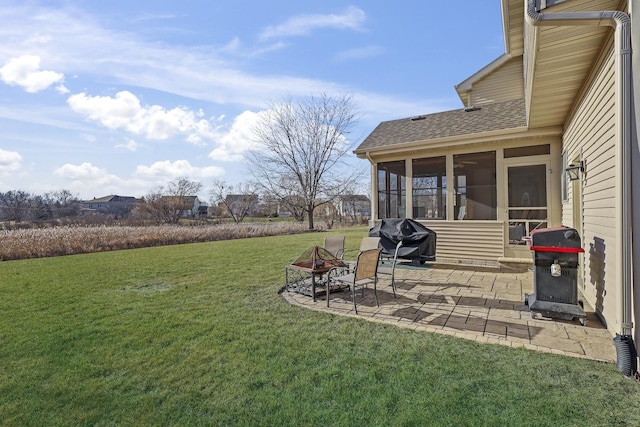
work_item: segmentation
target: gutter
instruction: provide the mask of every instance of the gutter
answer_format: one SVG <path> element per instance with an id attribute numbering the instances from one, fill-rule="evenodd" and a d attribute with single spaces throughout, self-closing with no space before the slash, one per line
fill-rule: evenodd
<path id="1" fill-rule="evenodd" d="M 536 0 L 528 0 L 525 18 L 532 26 L 609 26 L 615 29 L 615 47 L 616 123 L 616 176 L 616 199 L 621 205 L 621 209 L 616 209 L 616 235 L 617 253 L 616 266 L 620 279 L 620 296 L 618 300 L 618 312 L 620 316 L 619 328 L 621 335 L 630 336 L 633 328 L 632 307 L 633 291 L 631 229 L 631 170 L 632 120 L 632 101 L 631 22 L 628 14 L 621 11 L 607 11 L 539 13 L 536 7 Z M 541 10 L 546 8 L 548 2 L 543 0 Z"/>

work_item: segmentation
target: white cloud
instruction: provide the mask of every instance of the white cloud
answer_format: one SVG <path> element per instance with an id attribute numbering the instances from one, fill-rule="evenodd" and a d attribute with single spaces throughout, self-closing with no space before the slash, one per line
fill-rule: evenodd
<path id="1" fill-rule="evenodd" d="M 367 46 L 365 47 L 347 50 L 340 52 L 336 55 L 336 59 L 340 61 L 358 60 L 363 59 L 375 57 L 379 55 L 384 52 L 383 48 L 379 46 Z"/>
<path id="2" fill-rule="evenodd" d="M 97 139 L 94 135 L 88 134 L 82 134 L 81 137 L 85 140 L 90 143 L 94 143 L 98 140 Z"/>
<path id="3" fill-rule="evenodd" d="M 128 91 L 121 91 L 116 94 L 115 98 L 107 96 L 89 96 L 84 93 L 75 94 L 69 97 L 67 102 L 73 111 L 77 112 L 111 130 L 120 129 L 138 135 L 143 135 L 150 140 L 162 140 L 170 138 L 178 134 L 184 134 L 189 142 L 200 145 L 203 139 L 210 139 L 214 134 L 208 121 L 202 118 L 202 111 L 192 111 L 182 107 L 178 107 L 168 110 L 158 105 L 142 106 L 138 98 Z"/>
<path id="4" fill-rule="evenodd" d="M 57 92 L 64 95 L 70 93 L 69 89 L 67 88 L 63 85 L 59 85 L 55 88 Z"/>
<path id="5" fill-rule="evenodd" d="M 100 197 L 110 194 L 131 195 L 139 196 L 160 185 L 166 184 L 169 180 L 186 175 L 191 179 L 205 179 L 223 175 L 224 169 L 216 167 L 209 167 L 199 168 L 191 166 L 187 160 L 180 160 L 173 162 L 157 162 L 150 166 L 138 166 L 134 177 L 124 178 L 111 174 L 105 169 L 95 166 L 89 162 L 76 165 L 68 163 L 54 170 L 54 174 L 68 181 L 64 187 L 72 191 L 81 193 L 83 198 Z"/>
<path id="6" fill-rule="evenodd" d="M 307 96 L 311 93 L 337 94 L 354 92 L 354 88 L 331 81 L 283 75 L 261 75 L 235 67 L 226 60 L 227 55 L 254 56 L 264 52 L 243 47 L 239 38 L 217 50 L 152 43 L 134 34 L 105 27 L 96 17 L 77 9 L 56 9 L 20 2 L 20 6 L 0 8 L 3 24 L 0 28 L 0 39 L 16 41 L 0 44 L 0 58 L 18 57 L 26 51 L 32 52 L 68 75 L 97 78 L 110 84 L 146 88 L 194 99 L 223 104 L 234 104 L 256 109 L 263 108 L 265 99 L 276 99 L 282 96 L 283 88 L 292 96 Z M 266 34 L 304 33 L 322 27 L 362 29 L 366 13 L 353 7 L 338 15 L 307 15 L 291 19 L 285 24 L 271 28 Z M 391 117 L 416 114 L 430 99 L 409 100 L 373 93 L 363 93 L 362 111 L 375 113 L 376 121 L 389 117 L 387 110 L 392 112 Z M 371 107 L 368 101 L 372 96 L 379 98 L 386 110 L 380 112 Z M 445 105 L 451 109 L 458 101 L 453 96 Z M 262 50 L 283 48 L 283 44 L 277 43 Z"/>
<path id="7" fill-rule="evenodd" d="M 126 143 L 124 144 L 118 144 L 117 143 L 116 148 L 123 148 L 128 150 L 132 152 L 135 152 L 139 146 L 139 145 L 136 141 L 132 139 L 128 139 Z"/>
<path id="8" fill-rule="evenodd" d="M 270 26 L 264 29 L 260 36 L 262 40 L 277 37 L 297 36 L 310 34 L 313 30 L 321 28 L 327 28 L 361 30 L 366 17 L 365 12 L 357 7 L 351 6 L 342 14 L 324 14 L 304 15 L 296 16 L 277 26 Z"/>
<path id="9" fill-rule="evenodd" d="M 92 165 L 91 163 L 86 162 L 79 165 L 75 165 L 68 163 L 54 170 L 54 174 L 66 179 L 74 181 L 76 180 L 83 181 L 89 181 L 104 180 L 108 175 L 105 169 L 102 169 Z"/>
<path id="10" fill-rule="evenodd" d="M 264 149 L 264 147 L 256 138 L 254 132 L 254 128 L 259 121 L 265 120 L 264 116 L 270 117 L 271 112 L 267 110 L 256 112 L 246 110 L 235 118 L 232 125 L 228 131 L 224 132 L 219 131 L 219 136 L 215 138 L 214 142 L 217 146 L 209 153 L 208 157 L 215 161 L 234 162 L 242 162 L 246 153 L 253 149 Z M 350 143 L 347 139 L 342 136 L 340 142 L 342 144 Z M 285 105 L 280 108 L 286 108 Z"/>
<path id="11" fill-rule="evenodd" d="M 46 70 L 40 70 L 40 65 L 41 57 L 33 55 L 24 55 L 19 57 L 10 59 L 9 62 L 0 68 L 0 79 L 8 85 L 23 87 L 28 93 L 35 93 L 47 89 L 52 85 L 64 81 L 64 74 Z M 58 85 L 58 91 L 66 89 L 62 85 Z"/>
<path id="12" fill-rule="evenodd" d="M 15 171 L 20 169 L 21 166 L 22 156 L 17 152 L 0 149 L 0 173 L 6 173 Z"/>
<path id="13" fill-rule="evenodd" d="M 242 47 L 242 43 L 238 37 L 234 37 L 228 44 L 221 48 L 221 51 L 226 52 L 235 52 L 241 49 Z"/>
<path id="14" fill-rule="evenodd" d="M 150 166 L 139 165 L 136 169 L 135 176 L 154 177 L 164 177 L 168 179 L 186 176 L 196 178 L 210 178 L 224 175 L 224 169 L 220 167 L 214 166 L 205 167 L 201 168 L 193 166 L 186 160 L 177 160 L 173 162 L 167 160 L 154 163 Z"/>
<path id="15" fill-rule="evenodd" d="M 148 21 L 163 20 L 170 20 L 175 19 L 180 17 L 179 15 L 171 14 L 161 14 L 147 13 L 143 13 L 143 14 L 129 18 L 131 22 L 139 24 L 144 23 Z"/>
<path id="16" fill-rule="evenodd" d="M 139 195 L 156 184 L 133 179 L 125 180 L 116 175 L 110 173 L 105 169 L 95 166 L 89 162 L 85 162 L 79 165 L 76 165 L 68 163 L 54 170 L 54 174 L 68 181 L 63 187 L 73 192 L 81 193 L 81 197 L 99 197 L 111 194 Z"/>
<path id="17" fill-rule="evenodd" d="M 30 45 L 44 45 L 50 43 L 53 39 L 54 38 L 50 35 L 49 35 L 37 33 L 25 41 L 25 44 Z"/>
<path id="18" fill-rule="evenodd" d="M 253 134 L 253 127 L 256 123 L 261 113 L 257 113 L 250 111 L 245 111 L 237 116 L 228 132 L 221 134 L 215 141 L 217 147 L 208 154 L 209 158 L 218 161 L 241 161 L 245 152 L 249 151 L 255 144 Z"/>
<path id="19" fill-rule="evenodd" d="M 280 41 L 268 45 L 255 48 L 246 48 L 237 36 L 219 50 L 221 52 L 247 58 L 259 57 L 270 52 L 281 50 L 288 46 L 288 44 Z"/>

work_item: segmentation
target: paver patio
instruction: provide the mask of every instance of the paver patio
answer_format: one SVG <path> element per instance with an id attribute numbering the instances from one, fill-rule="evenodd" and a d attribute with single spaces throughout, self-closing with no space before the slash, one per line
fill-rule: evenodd
<path id="1" fill-rule="evenodd" d="M 578 320 L 569 321 L 540 318 L 533 319 L 524 301 L 525 293 L 533 294 L 533 272 L 523 269 L 516 269 L 442 264 L 436 263 L 430 266 L 411 268 L 401 264 L 396 270 L 397 295 L 394 299 L 389 276 L 381 276 L 378 285 L 378 296 L 381 307 L 376 306 L 372 288 L 367 289 L 363 298 L 358 290 L 357 298 L 358 314 L 354 312 L 350 292 L 346 290 L 331 293 L 329 308 L 323 293 L 314 303 L 311 297 L 283 289 L 282 296 L 290 303 L 314 310 L 329 312 L 337 315 L 354 316 L 364 319 L 418 330 L 450 335 L 479 342 L 527 348 L 533 350 L 615 363 L 616 356 L 613 338 L 594 313 L 593 309 L 585 304 L 584 310 L 587 314 L 587 326 L 582 326 Z"/>

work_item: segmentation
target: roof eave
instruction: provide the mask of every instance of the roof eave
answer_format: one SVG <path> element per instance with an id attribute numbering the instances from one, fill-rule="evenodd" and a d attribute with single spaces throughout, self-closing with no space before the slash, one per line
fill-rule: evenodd
<path id="1" fill-rule="evenodd" d="M 562 134 L 562 127 L 558 126 L 529 130 L 527 126 L 521 126 L 513 128 L 504 129 L 473 134 L 446 137 L 429 140 L 415 141 L 408 142 L 390 145 L 382 147 L 376 147 L 357 149 L 353 152 L 360 158 L 365 159 L 373 155 L 377 156 L 391 154 L 395 154 L 423 149 L 428 149 L 441 148 L 506 140 L 521 137 L 532 138 L 550 136 L 557 136 Z"/>

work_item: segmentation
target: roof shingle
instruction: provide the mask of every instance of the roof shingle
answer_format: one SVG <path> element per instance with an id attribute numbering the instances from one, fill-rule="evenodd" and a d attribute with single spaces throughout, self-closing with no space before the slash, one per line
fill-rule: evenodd
<path id="1" fill-rule="evenodd" d="M 526 119 L 525 104 L 523 99 L 517 99 L 482 105 L 481 107 L 472 111 L 467 111 L 460 109 L 442 112 L 410 118 L 381 122 L 374 130 L 360 145 L 354 152 L 364 152 L 370 149 L 388 147 L 398 144 L 431 140 L 448 137 L 460 136 L 521 127 L 526 126 Z"/>

